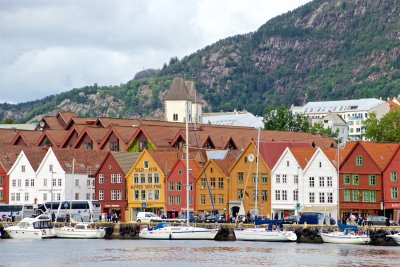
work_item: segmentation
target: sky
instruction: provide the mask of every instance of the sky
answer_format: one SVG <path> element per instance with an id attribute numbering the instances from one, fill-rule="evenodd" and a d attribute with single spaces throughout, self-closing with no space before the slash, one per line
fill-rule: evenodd
<path id="1" fill-rule="evenodd" d="M 135 73 L 148 68 L 159 69 L 173 57 L 181 58 L 227 37 L 255 31 L 270 19 L 305 4 L 311 0 L 0 0 L 0 103 L 20 103 L 34 100 L 96 83 L 100 85 L 117 85 L 125 83 L 134 77 Z"/>

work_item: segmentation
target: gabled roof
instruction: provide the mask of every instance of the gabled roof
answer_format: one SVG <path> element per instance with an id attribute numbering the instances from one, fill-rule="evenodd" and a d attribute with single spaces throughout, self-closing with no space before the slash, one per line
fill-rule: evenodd
<path id="1" fill-rule="evenodd" d="M 96 119 L 96 124 L 98 127 L 102 127 L 107 128 L 112 126 L 116 126 L 137 127 L 141 125 L 141 120 L 137 119 L 121 118 L 112 118 L 104 117 L 100 117 Z"/>
<path id="2" fill-rule="evenodd" d="M 18 157 L 19 154 L 22 150 L 28 148 L 25 146 L 17 146 L 9 144 L 2 144 L 0 147 L 0 164 L 5 172 L 8 173 L 8 172 L 12 167 Z"/>
<path id="3" fill-rule="evenodd" d="M 118 152 L 112 151 L 111 154 L 115 159 L 118 164 L 121 168 L 126 175 L 135 163 L 139 157 L 140 153 L 138 152 Z"/>
<path id="4" fill-rule="evenodd" d="M 177 159 L 182 158 L 182 154 L 178 151 L 156 151 L 146 150 L 162 171 L 166 176 L 168 175 Z"/>
<path id="5" fill-rule="evenodd" d="M 58 120 L 61 121 L 62 126 L 65 128 L 71 119 L 72 118 L 77 116 L 78 115 L 74 112 L 66 111 L 61 111 L 57 113 L 56 117 L 60 119 Z"/>
<path id="6" fill-rule="evenodd" d="M 268 141 L 270 142 L 260 142 L 259 147 L 259 151 L 260 155 L 270 169 L 273 169 L 275 165 L 281 156 L 284 151 L 287 147 L 291 148 L 298 147 L 305 147 L 312 148 L 312 143 L 308 142 L 290 142 L 280 141 L 272 142 Z M 257 143 L 255 143 L 256 148 L 257 147 Z"/>
<path id="7" fill-rule="evenodd" d="M 240 153 L 237 151 L 230 150 L 227 154 L 225 158 L 220 160 L 216 159 L 214 159 L 208 160 L 214 162 L 225 175 L 225 176 L 229 177 L 229 171 L 232 165 L 236 160 Z"/>
<path id="8" fill-rule="evenodd" d="M 68 133 L 68 131 L 62 130 L 44 130 L 37 140 L 35 144 L 37 146 L 39 146 L 42 141 L 47 137 L 51 143 L 53 147 L 59 147 L 63 142 L 65 138 Z"/>
<path id="9" fill-rule="evenodd" d="M 76 125 L 82 125 L 87 126 L 92 125 L 90 126 L 95 126 L 96 120 L 97 119 L 85 117 L 72 117 L 67 124 L 65 128 L 67 130 L 68 130 L 72 127 Z"/>
<path id="10" fill-rule="evenodd" d="M 43 132 L 35 131 L 19 131 L 18 133 L 12 141 L 11 144 L 17 145 L 17 144 L 21 138 L 27 146 L 34 145 L 35 145 L 37 141 L 42 133 Z"/>
<path id="11" fill-rule="evenodd" d="M 169 89 L 164 97 L 164 100 L 189 100 L 193 102 L 194 102 L 194 96 L 190 95 L 190 93 L 183 78 L 175 77 L 173 80 Z"/>
<path id="12" fill-rule="evenodd" d="M 11 144 L 16 135 L 20 132 L 15 129 L 0 129 L 0 143 L 9 144 Z"/>
<path id="13" fill-rule="evenodd" d="M 310 161 L 315 152 L 315 149 L 312 147 L 290 147 L 287 149 L 289 149 L 296 160 L 302 169 L 304 169 Z"/>
<path id="14" fill-rule="evenodd" d="M 105 128 L 101 128 L 85 127 L 83 131 L 79 136 L 75 143 L 73 147 L 76 148 L 80 142 L 81 142 L 84 137 L 85 136 L 89 136 L 93 143 L 93 148 L 95 149 L 99 149 L 99 145 L 109 130 L 110 129 Z"/>
<path id="15" fill-rule="evenodd" d="M 25 148 L 23 149 L 24 153 L 32 167 L 35 172 L 36 172 L 42 161 L 47 152 L 47 149 L 39 147 L 28 147 L 30 148 Z"/>
<path id="16" fill-rule="evenodd" d="M 36 129 L 41 130 L 47 129 L 56 130 L 63 130 L 64 128 L 60 123 L 57 118 L 58 117 L 52 116 L 43 116 L 41 120 L 40 120 Z"/>
<path id="17" fill-rule="evenodd" d="M 390 162 L 392 159 L 400 144 L 396 143 L 386 143 L 364 142 L 360 142 L 360 144 L 367 152 L 373 160 L 377 165 L 382 172 Z"/>
<path id="18" fill-rule="evenodd" d="M 123 150 L 126 150 L 130 144 L 130 141 L 136 132 L 137 131 L 137 127 L 136 127 L 115 126 L 111 128 L 109 130 L 99 145 L 100 148 L 103 148 L 104 145 L 107 141 L 111 134 L 115 134 L 115 136 L 119 139 L 120 143 L 123 147 L 122 151 Z"/>

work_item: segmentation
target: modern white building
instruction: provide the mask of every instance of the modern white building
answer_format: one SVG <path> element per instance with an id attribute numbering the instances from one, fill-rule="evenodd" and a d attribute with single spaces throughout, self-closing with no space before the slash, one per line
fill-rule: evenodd
<path id="1" fill-rule="evenodd" d="M 220 125 L 237 126 L 241 126 L 257 128 L 263 128 L 264 124 L 263 123 L 263 117 L 256 116 L 249 112 L 245 111 L 236 111 L 231 112 L 226 112 L 204 113 L 203 116 L 202 123 L 205 124 Z"/>
<path id="2" fill-rule="evenodd" d="M 375 112 L 378 119 L 379 119 L 388 112 L 390 108 L 389 104 L 385 101 L 373 98 L 368 98 L 364 99 L 350 100 L 328 101 L 308 102 L 304 107 L 292 107 L 291 109 L 293 113 L 301 113 L 311 119 L 322 119 L 330 113 L 339 115 L 348 125 L 348 140 L 364 140 L 365 129 L 363 127 L 363 123 L 368 117 L 368 113 Z"/>

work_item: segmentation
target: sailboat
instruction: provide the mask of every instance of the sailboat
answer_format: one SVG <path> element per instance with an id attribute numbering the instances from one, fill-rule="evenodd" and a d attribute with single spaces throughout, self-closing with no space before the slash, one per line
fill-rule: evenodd
<path id="1" fill-rule="evenodd" d="M 190 240 L 213 240 L 218 232 L 218 229 L 211 229 L 199 227 L 194 227 L 189 225 L 189 162 L 189 146 L 188 123 L 188 105 L 188 100 L 186 103 L 186 118 L 185 122 L 186 132 L 186 226 L 172 226 L 168 223 L 164 222 L 158 224 L 154 227 L 148 227 L 141 230 L 139 234 L 139 238 L 150 239 Z"/>
<path id="2" fill-rule="evenodd" d="M 65 238 L 86 239 L 100 239 L 105 237 L 106 232 L 104 228 L 97 228 L 89 223 L 79 222 L 72 226 L 71 222 L 71 218 L 68 223 L 68 225 L 65 225 L 60 228 L 55 228 L 55 233 L 56 237 L 61 238 Z M 72 167 L 72 177 L 74 174 L 74 164 L 75 160 L 73 158 Z M 70 209 L 72 208 L 72 203 L 69 203 Z M 62 202 L 60 202 L 60 204 L 59 209 L 60 209 Z M 71 212 L 68 213 L 71 214 Z"/>
<path id="3" fill-rule="evenodd" d="M 356 225 L 343 225 L 339 220 L 338 222 L 338 229 L 341 231 L 337 231 L 328 233 L 320 233 L 321 238 L 322 238 L 325 243 L 346 244 L 367 244 L 370 242 L 370 238 L 367 234 L 360 231 Z"/>
<path id="4" fill-rule="evenodd" d="M 257 215 L 257 198 L 258 200 L 257 192 L 258 178 L 259 174 L 258 171 L 259 167 L 258 163 L 259 157 L 260 130 L 258 129 L 257 155 L 256 160 L 257 158 L 256 175 L 257 180 L 256 183 L 255 208 L 256 214 L 255 219 L 255 223 L 254 227 L 250 228 L 242 228 L 234 229 L 236 240 L 247 241 L 297 241 L 297 236 L 295 232 L 283 229 L 283 220 L 260 220 Z M 262 224 L 266 224 L 269 226 L 264 228 L 256 227 Z"/>

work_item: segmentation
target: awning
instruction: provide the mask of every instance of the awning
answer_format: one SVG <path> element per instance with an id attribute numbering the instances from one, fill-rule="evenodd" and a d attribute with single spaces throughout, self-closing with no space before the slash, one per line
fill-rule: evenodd
<path id="1" fill-rule="evenodd" d="M 323 205 L 318 206 L 306 206 L 302 208 L 301 208 L 300 212 L 331 212 L 336 210 L 337 208 L 337 206 L 335 205 Z"/>

